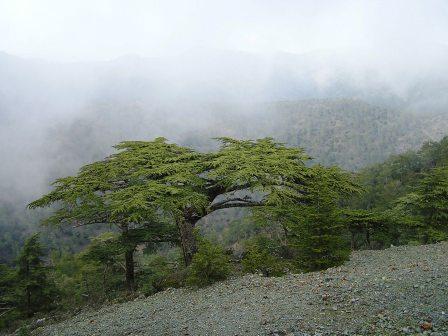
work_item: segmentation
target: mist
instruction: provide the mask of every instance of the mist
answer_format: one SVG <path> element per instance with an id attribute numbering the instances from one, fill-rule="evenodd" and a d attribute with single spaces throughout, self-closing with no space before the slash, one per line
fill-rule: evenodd
<path id="1" fill-rule="evenodd" d="M 63 61 L 87 61 L 110 60 L 126 54 L 136 54 L 146 57 L 169 56 L 200 47 L 205 48 L 259 52 L 288 52 L 298 54 L 319 50 L 330 50 L 342 48 L 365 47 L 369 48 L 388 47 L 394 50 L 397 43 L 408 45 L 448 44 L 448 38 L 446 33 L 448 6 L 445 1 L 346 1 L 307 1 L 228 1 L 224 3 L 217 1 L 128 1 L 125 5 L 118 0 L 106 1 L 102 0 L 67 2 L 52 0 L 18 1 L 3 1 L 0 5 L 0 48 L 16 55 Z"/>
<path id="2" fill-rule="evenodd" d="M 278 111 L 271 104 L 317 99 L 357 99 L 385 109 L 398 110 L 406 115 L 447 115 L 448 93 L 448 3 L 444 1 L 171 1 L 88 1 L 64 2 L 51 0 L 29 1 L 16 0 L 0 2 L 0 156 L 0 201 L 24 204 L 48 190 L 50 182 L 58 177 L 74 173 L 82 164 L 99 159 L 111 152 L 111 146 L 124 139 L 149 139 L 160 136 L 203 150 L 213 149 L 213 142 L 205 139 L 215 136 L 257 137 L 277 135 L 275 119 Z M 431 139 L 431 135 L 422 135 L 421 141 Z"/>

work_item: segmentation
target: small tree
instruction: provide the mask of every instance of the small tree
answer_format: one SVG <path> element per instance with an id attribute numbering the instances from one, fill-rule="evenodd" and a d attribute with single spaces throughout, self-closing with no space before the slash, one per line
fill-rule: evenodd
<path id="1" fill-rule="evenodd" d="M 49 279 L 49 272 L 42 259 L 44 256 L 43 248 L 39 240 L 39 234 L 35 234 L 27 239 L 18 259 L 18 263 L 16 291 L 18 308 L 26 314 L 30 318 L 35 312 L 48 310 L 52 308 L 55 286 Z"/>
<path id="2" fill-rule="evenodd" d="M 443 167 L 439 168 L 435 168 L 427 174 L 425 176 L 418 186 L 418 192 L 420 195 L 420 201 L 417 206 L 428 227 L 428 231 L 424 238 L 424 243 L 444 240 L 448 238 L 448 167 Z"/>
<path id="3" fill-rule="evenodd" d="M 185 281 L 185 269 L 180 259 L 178 263 L 178 258 L 172 259 L 172 256 L 169 257 L 165 255 L 157 254 L 152 254 L 150 255 L 146 255 L 143 261 L 144 265 L 142 268 L 142 272 L 139 278 L 141 285 L 140 290 L 147 295 L 153 294 L 162 290 L 168 287 L 181 287 Z M 181 257 L 176 254 L 176 257 Z"/>
<path id="4" fill-rule="evenodd" d="M 84 289 L 89 297 L 97 298 L 99 294 L 103 297 L 110 297 L 114 290 L 121 289 L 123 275 L 122 271 L 125 266 L 123 262 L 125 259 L 126 248 L 120 240 L 121 236 L 118 233 L 106 232 L 94 238 L 93 238 L 87 248 L 77 256 L 82 262 L 81 273 L 83 277 Z"/>
<path id="5" fill-rule="evenodd" d="M 0 263 L 0 330 L 5 327 L 7 327 L 12 320 L 16 317 L 17 313 L 15 306 L 16 306 L 15 299 L 13 295 L 14 281 L 14 272 L 11 268 L 6 265 Z"/>
<path id="6" fill-rule="evenodd" d="M 387 236 L 391 238 L 395 237 L 399 234 L 391 232 L 392 227 L 388 224 L 392 222 L 386 212 L 380 213 L 374 211 L 362 210 L 349 210 L 343 211 L 344 220 L 351 237 L 351 248 L 354 250 L 359 248 L 357 238 L 356 240 L 357 235 L 361 235 L 363 238 L 361 244 L 363 243 L 367 248 L 372 248 L 372 235 L 387 231 Z"/>
<path id="7" fill-rule="evenodd" d="M 358 187 L 351 181 L 351 177 L 337 168 L 327 168 L 320 166 L 316 166 L 312 168 L 313 173 L 312 178 L 308 181 L 302 203 L 298 205 L 300 216 L 300 220 L 290 226 L 291 236 L 291 243 L 297 249 L 299 267 L 306 271 L 317 271 L 342 264 L 349 256 L 350 250 L 346 236 L 346 230 L 343 219 L 340 212 L 339 204 L 341 197 L 359 191 Z"/>
<path id="8" fill-rule="evenodd" d="M 414 227 L 417 233 L 419 241 L 423 243 L 431 243 L 448 239 L 448 167 L 433 168 L 430 172 L 423 175 L 414 191 L 398 199 L 396 203 L 395 212 L 400 211 L 410 215 L 408 222 Z"/>

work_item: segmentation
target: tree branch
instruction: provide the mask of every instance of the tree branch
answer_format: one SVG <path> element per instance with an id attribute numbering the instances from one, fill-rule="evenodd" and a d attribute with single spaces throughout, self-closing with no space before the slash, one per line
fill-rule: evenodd
<path id="1" fill-rule="evenodd" d="M 238 202 L 249 203 L 254 201 L 251 201 L 249 196 L 245 196 L 244 198 L 239 197 L 226 199 L 222 201 L 216 202 L 209 207 L 212 209 L 217 206 L 221 206 L 228 203 L 233 202 Z"/>
<path id="2" fill-rule="evenodd" d="M 265 206 L 267 205 L 263 202 L 249 202 L 247 203 L 225 203 L 220 205 L 212 206 L 209 209 L 208 214 L 217 210 L 229 208 L 235 208 L 254 207 Z"/>
<path id="3" fill-rule="evenodd" d="M 105 218 L 97 218 L 93 220 L 89 221 L 87 221 L 73 220 L 73 228 L 76 228 L 89 225 L 98 224 L 116 224 L 118 223 L 108 221 L 107 217 L 103 217 Z"/>

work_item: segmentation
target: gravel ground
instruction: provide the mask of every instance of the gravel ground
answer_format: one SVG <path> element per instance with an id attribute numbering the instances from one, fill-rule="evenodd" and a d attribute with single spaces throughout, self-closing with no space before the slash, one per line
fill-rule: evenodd
<path id="1" fill-rule="evenodd" d="M 280 278 L 266 278 L 256 275 L 250 275 L 225 281 L 201 290 L 171 289 L 147 298 L 107 307 L 95 312 L 86 312 L 61 323 L 44 327 L 35 331 L 35 335 L 57 336 L 70 335 L 105 335 L 109 336 L 122 335 L 275 335 L 307 336 L 313 335 L 413 335 L 421 333 L 431 335 L 448 335 L 448 242 L 433 245 L 395 247 L 380 251 L 363 251 L 353 253 L 350 261 L 343 266 L 320 272 L 284 276 Z"/>

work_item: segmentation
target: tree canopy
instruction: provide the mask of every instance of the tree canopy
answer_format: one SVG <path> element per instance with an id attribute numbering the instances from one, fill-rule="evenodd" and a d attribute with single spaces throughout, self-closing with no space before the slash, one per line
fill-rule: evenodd
<path id="1" fill-rule="evenodd" d="M 185 260 L 188 265 L 196 250 L 193 231 L 196 222 L 211 212 L 225 208 L 238 207 L 272 206 L 298 201 L 302 195 L 304 183 L 310 172 L 304 163 L 309 158 L 300 148 L 290 148 L 269 138 L 254 140 L 237 140 L 229 138 L 219 138 L 220 149 L 213 153 L 200 153 L 188 148 L 169 143 L 163 137 L 151 141 L 126 141 L 114 146 L 119 151 L 103 160 L 82 167 L 77 175 L 57 179 L 51 192 L 30 204 L 31 208 L 50 206 L 56 204 L 56 211 L 47 219 L 45 223 L 58 225 L 69 223 L 75 226 L 98 224 L 113 225 L 121 232 L 121 240 L 127 247 L 126 272 L 129 289 L 133 287 L 133 253 L 138 243 L 176 240 L 176 233 L 168 223 L 176 223 Z"/>

